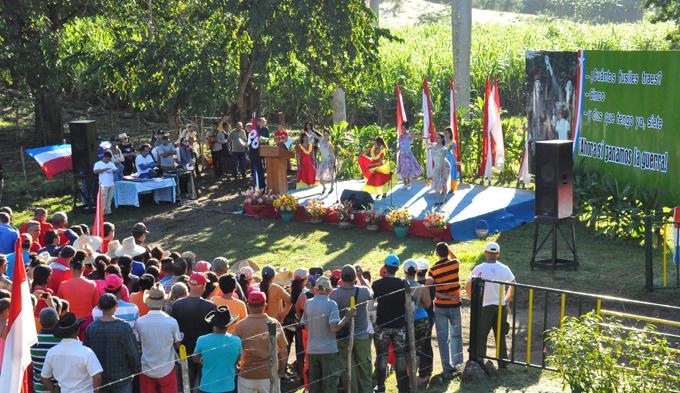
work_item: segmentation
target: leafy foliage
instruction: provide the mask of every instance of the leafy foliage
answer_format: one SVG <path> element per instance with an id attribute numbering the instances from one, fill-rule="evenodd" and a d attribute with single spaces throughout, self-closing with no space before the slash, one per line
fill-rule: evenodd
<path id="1" fill-rule="evenodd" d="M 667 38 L 672 44 L 672 49 L 680 49 L 680 25 L 677 24 L 680 20 L 680 5 L 677 0 L 645 0 L 643 5 L 647 8 L 652 10 L 656 13 L 652 19 L 653 22 L 663 22 L 668 21 L 672 22 L 676 25 L 676 29 L 668 34 Z"/>
<path id="2" fill-rule="evenodd" d="M 677 385 L 675 381 L 680 376 L 675 365 L 676 356 L 664 338 L 657 334 L 654 325 L 647 325 L 641 330 L 624 330 L 619 323 L 608 321 L 608 327 L 599 326 L 603 320 L 592 312 L 584 316 L 567 319 L 561 328 L 557 327 L 550 330 L 546 342 L 553 352 L 548 356 L 547 361 L 557 369 L 572 392 L 653 392 L 671 391 Z"/>

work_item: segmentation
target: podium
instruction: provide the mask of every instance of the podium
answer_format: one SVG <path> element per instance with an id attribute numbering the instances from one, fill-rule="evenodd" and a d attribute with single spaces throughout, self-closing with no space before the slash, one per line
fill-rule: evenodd
<path id="1" fill-rule="evenodd" d="M 295 154 L 280 146 L 271 146 L 261 145 L 259 149 L 261 157 L 266 159 L 266 172 L 268 188 L 275 194 L 287 194 L 288 190 L 287 172 L 288 164 L 288 160 L 296 156 Z"/>

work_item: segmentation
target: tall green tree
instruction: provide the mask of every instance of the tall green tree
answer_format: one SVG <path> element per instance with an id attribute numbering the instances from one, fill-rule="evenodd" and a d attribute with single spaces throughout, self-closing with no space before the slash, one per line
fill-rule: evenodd
<path id="1" fill-rule="evenodd" d="M 670 33 L 667 38 L 671 41 L 674 49 L 680 49 L 680 1 L 676 0 L 645 0 L 644 5 L 647 8 L 655 12 L 655 16 L 651 19 L 655 22 L 662 21 L 669 21 L 674 22 L 676 26 L 676 30 Z"/>
<path id="2" fill-rule="evenodd" d="M 63 139 L 62 109 L 62 95 L 65 80 L 58 48 L 63 36 L 64 27 L 76 18 L 95 14 L 102 2 L 95 0 L 71 0 L 67 1 L 47 0 L 5 0 L 0 3 L 0 66 L 9 72 L 11 88 L 16 91 L 29 90 L 34 103 L 35 129 L 39 138 L 45 143 L 57 143 Z"/>

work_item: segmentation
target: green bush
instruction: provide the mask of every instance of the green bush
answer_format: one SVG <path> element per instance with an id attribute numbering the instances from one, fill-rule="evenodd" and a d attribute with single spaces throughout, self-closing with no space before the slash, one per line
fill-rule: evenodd
<path id="1" fill-rule="evenodd" d="M 552 353 L 546 358 L 549 364 L 557 368 L 567 386 L 575 393 L 656 392 L 668 392 L 677 387 L 680 376 L 676 364 L 677 357 L 664 338 L 656 333 L 655 326 L 647 325 L 642 329 L 636 330 L 621 329 L 622 325 L 607 320 L 609 327 L 600 326 L 603 320 L 592 312 L 586 315 L 567 319 L 561 328 L 555 327 L 549 331 L 546 342 Z"/>

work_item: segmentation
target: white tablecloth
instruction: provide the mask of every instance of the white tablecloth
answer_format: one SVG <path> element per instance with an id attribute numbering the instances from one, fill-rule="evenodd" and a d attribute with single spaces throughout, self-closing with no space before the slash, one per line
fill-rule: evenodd
<path id="1" fill-rule="evenodd" d="M 176 183 L 174 178 L 155 178 L 142 181 L 129 181 L 123 180 L 115 183 L 115 192 L 114 196 L 115 206 L 128 205 L 139 207 L 139 194 L 145 192 L 153 192 L 154 202 L 157 204 L 162 201 L 175 203 L 176 195 Z"/>

